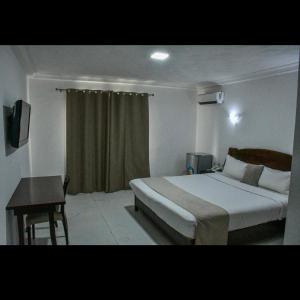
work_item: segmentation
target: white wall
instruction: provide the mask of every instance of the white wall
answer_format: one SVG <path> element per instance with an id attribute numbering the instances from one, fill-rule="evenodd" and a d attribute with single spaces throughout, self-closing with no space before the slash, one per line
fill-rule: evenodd
<path id="1" fill-rule="evenodd" d="M 196 113 L 195 93 L 189 90 L 143 86 L 87 82 L 38 79 L 29 79 L 29 88 L 30 102 L 32 106 L 30 137 L 31 141 L 32 171 L 32 176 L 42 176 L 49 175 L 64 174 L 65 170 L 66 134 L 66 118 L 65 93 L 56 92 L 55 88 L 80 88 L 130 91 L 154 93 L 155 97 L 149 97 L 149 112 L 150 116 L 149 127 L 150 135 L 149 139 L 150 171 L 152 176 L 171 175 L 178 175 L 185 171 L 185 158 L 186 152 L 195 151 Z"/>
<path id="2" fill-rule="evenodd" d="M 15 224 L 14 218 L 10 218 L 11 214 L 6 212 L 6 206 L 15 189 L 19 182 L 21 177 L 29 176 L 30 172 L 29 167 L 29 157 L 28 144 L 19 149 L 10 155 L 6 157 L 4 134 L 3 106 L 13 106 L 14 102 L 19 99 L 26 100 L 26 75 L 24 71 L 9 47 L 7 46 L 0 46 L 0 104 L 1 108 L 0 119 L 0 244 L 12 243 L 15 237 L 14 232 L 12 229 Z"/>
<path id="3" fill-rule="evenodd" d="M 284 240 L 284 245 L 300 245 L 300 187 L 299 183 L 300 179 L 300 89 L 299 91 L 300 83 L 300 77 L 298 77 L 298 90 L 297 109 L 295 130 L 294 139 L 293 159 L 292 164 L 292 172 L 290 189 L 288 207 L 287 214 L 285 231 Z"/>
<path id="4" fill-rule="evenodd" d="M 216 162 L 223 163 L 229 147 L 234 146 L 241 148 L 247 147 L 266 148 L 288 153 L 292 154 L 293 146 L 297 91 L 297 72 L 288 74 L 224 86 L 225 96 L 225 102 L 221 105 L 198 105 L 197 114 L 196 150 L 211 153 L 214 155 Z M 229 121 L 228 116 L 230 111 L 235 111 L 242 114 L 242 118 L 239 124 L 233 126 Z"/>

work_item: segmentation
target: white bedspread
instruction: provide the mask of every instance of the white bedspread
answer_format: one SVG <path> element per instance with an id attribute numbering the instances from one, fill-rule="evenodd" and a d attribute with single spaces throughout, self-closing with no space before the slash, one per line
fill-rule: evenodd
<path id="1" fill-rule="evenodd" d="M 182 176 L 164 177 L 169 181 L 180 188 L 202 199 L 217 205 L 225 209 L 229 214 L 229 231 L 248 227 L 275 220 L 280 220 L 285 218 L 286 214 L 288 199 L 287 195 L 274 192 L 258 187 L 254 187 L 225 176 L 220 173 L 210 173 L 208 174 L 202 174 Z M 192 214 L 156 192 L 149 187 L 140 179 L 135 179 L 130 182 L 130 186 L 138 198 L 168 224 L 182 234 L 190 238 L 194 238 L 196 223 L 196 219 Z"/>

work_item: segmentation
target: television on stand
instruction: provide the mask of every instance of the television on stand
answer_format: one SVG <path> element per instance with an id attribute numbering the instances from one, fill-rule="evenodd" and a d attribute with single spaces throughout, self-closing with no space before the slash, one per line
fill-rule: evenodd
<path id="1" fill-rule="evenodd" d="M 11 146 L 15 148 L 19 148 L 27 143 L 29 138 L 29 129 L 30 119 L 31 105 L 26 102 L 22 100 L 17 100 L 12 110 L 12 113 L 10 117 L 10 142 Z"/>

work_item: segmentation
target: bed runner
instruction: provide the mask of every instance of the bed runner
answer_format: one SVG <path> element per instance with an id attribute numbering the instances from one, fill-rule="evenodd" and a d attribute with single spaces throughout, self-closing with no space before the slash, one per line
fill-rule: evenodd
<path id="1" fill-rule="evenodd" d="M 220 207 L 204 200 L 184 190 L 173 184 L 163 177 L 151 177 L 142 179 L 149 187 L 191 213 L 195 216 L 197 223 L 195 235 L 195 245 L 226 245 L 228 237 L 229 215 L 227 211 Z"/>

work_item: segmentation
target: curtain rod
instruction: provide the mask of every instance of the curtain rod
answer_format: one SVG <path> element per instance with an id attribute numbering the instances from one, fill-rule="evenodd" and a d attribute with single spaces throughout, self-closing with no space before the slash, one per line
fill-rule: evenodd
<path id="1" fill-rule="evenodd" d="M 72 90 L 70 89 L 81 91 L 90 91 L 87 89 L 77 89 L 69 88 L 65 89 L 61 88 L 56 88 L 56 91 L 62 92 L 63 91 Z M 152 94 L 148 93 L 144 93 L 128 92 L 124 92 L 118 91 L 115 93 L 122 93 L 137 94 L 147 94 L 149 96 L 154 96 L 153 92 Z M 104 91 L 106 90 L 89 90 L 93 92 L 95 91 L 95 92 L 97 91 L 106 92 L 109 90 Z"/>

